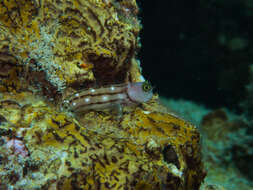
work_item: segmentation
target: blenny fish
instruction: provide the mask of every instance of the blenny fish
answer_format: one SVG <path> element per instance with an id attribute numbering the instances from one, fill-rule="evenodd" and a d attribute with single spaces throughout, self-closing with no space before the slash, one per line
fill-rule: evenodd
<path id="1" fill-rule="evenodd" d="M 76 93 L 70 96 L 63 101 L 64 107 L 73 112 L 84 112 L 90 110 L 101 110 L 118 106 L 134 106 L 148 101 L 152 98 L 153 94 L 152 89 L 153 89 L 150 83 L 146 81 L 146 82 L 125 83 L 97 88 L 92 88 L 83 90 Z"/>

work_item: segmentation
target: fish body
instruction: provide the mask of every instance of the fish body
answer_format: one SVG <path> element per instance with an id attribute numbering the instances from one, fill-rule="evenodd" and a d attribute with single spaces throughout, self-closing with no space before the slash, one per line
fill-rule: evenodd
<path id="1" fill-rule="evenodd" d="M 121 105 L 132 106 L 137 105 L 141 103 L 146 102 L 152 98 L 153 94 L 151 85 L 147 82 L 138 82 L 134 83 L 126 83 L 114 85 L 98 88 L 92 88 L 83 90 L 72 95 L 63 101 L 64 104 L 67 109 L 74 112 L 82 112 L 90 110 L 101 110 L 113 107 L 118 105 L 123 106 Z"/>

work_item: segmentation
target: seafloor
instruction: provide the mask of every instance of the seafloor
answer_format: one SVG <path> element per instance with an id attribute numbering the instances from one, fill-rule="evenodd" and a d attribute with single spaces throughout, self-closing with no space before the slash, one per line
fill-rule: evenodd
<path id="1" fill-rule="evenodd" d="M 245 157 L 250 157 L 251 153 L 251 146 L 252 136 L 247 131 L 249 127 L 249 121 L 245 116 L 232 113 L 227 108 L 213 109 L 208 109 L 204 106 L 191 101 L 168 99 L 163 97 L 159 100 L 165 105 L 196 125 L 201 135 L 201 139 L 203 160 L 205 167 L 208 172 L 203 184 L 202 183 L 201 189 L 216 189 L 223 190 L 221 189 L 234 190 L 248 190 L 253 189 L 253 184 L 250 178 L 247 164 L 239 163 L 241 162 L 245 162 Z M 246 168 L 243 167 L 244 164 Z"/>

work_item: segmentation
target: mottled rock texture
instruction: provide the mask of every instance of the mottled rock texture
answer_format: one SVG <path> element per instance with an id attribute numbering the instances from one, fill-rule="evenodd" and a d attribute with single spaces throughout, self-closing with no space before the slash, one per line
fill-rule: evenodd
<path id="1" fill-rule="evenodd" d="M 43 77 L 49 81 L 48 85 L 60 92 L 67 87 L 74 84 L 81 86 L 85 83 L 95 82 L 99 85 L 124 81 L 135 76 L 131 74 L 132 67 L 138 67 L 134 58 L 136 50 L 138 47 L 138 33 L 140 29 L 140 25 L 137 19 L 137 15 L 138 10 L 135 1 L 104 1 L 100 0 L 94 1 L 90 0 L 58 1 L 41 1 L 25 0 L 17 1 L 13 0 L 0 2 L 0 49 L 4 50 L 3 53 L 13 55 L 18 61 L 18 65 L 24 65 Z"/>
<path id="2" fill-rule="evenodd" d="M 147 103 L 136 107 L 125 107 L 120 118 L 112 111 L 92 111 L 81 114 L 73 114 L 61 108 L 61 97 L 70 92 L 89 87 L 117 83 L 141 81 L 140 67 L 135 55 L 139 47 L 138 36 L 140 25 L 137 17 L 138 9 L 135 1 L 85 0 L 64 1 L 36 0 L 5 0 L 0 2 L 0 134 L 0 189 L 56 189 L 61 190 L 90 189 L 155 190 L 159 189 L 184 190 L 197 190 L 205 176 L 200 155 L 200 139 L 199 134 L 195 126 L 168 112 L 165 108 L 158 104 L 157 96 Z"/>

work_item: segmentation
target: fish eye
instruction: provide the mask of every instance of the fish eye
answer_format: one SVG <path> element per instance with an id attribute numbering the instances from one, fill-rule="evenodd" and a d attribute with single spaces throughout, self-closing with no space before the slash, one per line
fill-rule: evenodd
<path id="1" fill-rule="evenodd" d="M 146 81 L 145 81 L 142 86 L 143 91 L 146 92 L 150 92 L 148 91 L 152 90 L 152 87 L 150 83 Z"/>

